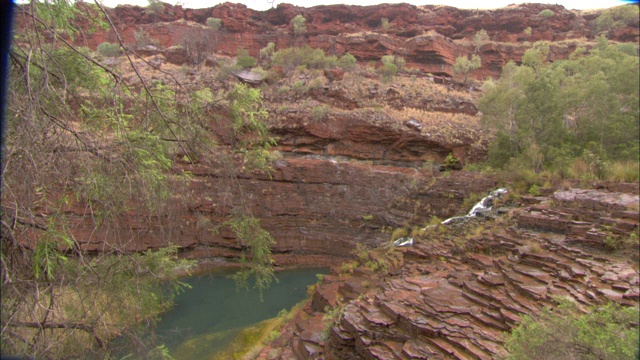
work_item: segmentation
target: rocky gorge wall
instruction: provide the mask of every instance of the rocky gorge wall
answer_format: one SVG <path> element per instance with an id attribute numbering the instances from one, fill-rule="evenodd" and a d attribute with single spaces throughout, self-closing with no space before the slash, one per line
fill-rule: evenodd
<path id="1" fill-rule="evenodd" d="M 534 41 L 552 41 L 549 60 L 565 59 L 579 46 L 583 46 L 597 35 L 593 22 L 602 12 L 570 10 L 558 5 L 532 4 L 511 5 L 505 8 L 489 10 L 467 9 L 431 5 L 417 6 L 406 4 L 384 4 L 366 7 L 342 5 L 321 6 L 306 8 L 283 4 L 266 11 L 255 11 L 243 5 L 226 2 L 211 8 L 191 9 L 165 4 L 161 10 L 153 11 L 143 7 L 124 5 L 108 10 L 111 18 L 124 42 L 135 45 L 134 33 L 142 28 L 159 42 L 160 48 L 167 48 L 181 43 L 191 29 L 203 30 L 207 18 L 214 17 L 223 21 L 211 48 L 219 55 L 235 56 L 239 49 L 245 49 L 253 56 L 258 56 L 259 50 L 271 42 L 276 43 L 276 49 L 305 44 L 322 49 L 329 55 L 342 55 L 349 52 L 362 62 L 379 61 L 382 56 L 391 54 L 404 57 L 410 67 L 439 75 L 451 76 L 453 64 L 458 56 L 473 54 L 476 50 L 470 41 L 475 33 L 482 29 L 486 30 L 492 40 L 477 50 L 482 58 L 482 68 L 469 75 L 479 79 L 499 75 L 502 66 L 510 60 L 518 61 Z M 78 24 L 86 29 L 76 40 L 76 44 L 95 48 L 104 41 L 116 42 L 115 31 L 90 30 L 86 19 Z M 609 39 L 624 42 L 638 42 L 640 32 L 637 25 L 630 27 L 624 27 L 605 32 Z M 298 15 L 305 16 L 308 31 L 302 37 L 294 35 L 291 20 Z M 382 29 L 380 23 L 383 18 L 389 19 L 389 29 Z M 553 17 L 545 17 L 540 14 L 544 9 L 554 12 Z M 523 31 L 531 27 L 530 36 Z"/>
<path id="2" fill-rule="evenodd" d="M 381 249 L 361 255 L 366 259 L 353 266 L 336 267 L 316 287 L 312 298 L 285 328 L 280 337 L 263 350 L 258 359 L 488 359 L 503 358 L 508 354 L 504 345 L 510 330 L 517 326 L 525 315 L 534 317 L 545 307 L 556 307 L 558 297 L 573 301 L 580 310 L 610 302 L 624 306 L 638 307 L 639 289 L 637 241 L 626 254 L 613 254 L 607 239 L 629 240 L 630 234 L 638 230 L 638 199 L 637 183 L 621 192 L 604 189 L 560 189 L 545 197 L 526 197 L 517 203 L 517 208 L 502 208 L 495 219 L 476 223 L 471 227 L 443 227 L 415 238 L 415 246 L 394 249 Z"/>

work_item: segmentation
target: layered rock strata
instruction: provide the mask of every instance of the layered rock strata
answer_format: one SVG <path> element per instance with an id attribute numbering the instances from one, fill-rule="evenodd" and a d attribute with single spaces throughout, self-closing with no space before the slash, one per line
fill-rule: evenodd
<path id="1" fill-rule="evenodd" d="M 551 45 L 550 60 L 565 59 L 576 47 L 585 45 L 584 39 L 594 39 L 597 33 L 593 22 L 602 11 L 572 11 L 558 5 L 532 4 L 512 5 L 505 8 L 492 10 L 460 9 L 444 6 L 416 6 L 405 4 L 385 4 L 367 7 L 340 5 L 305 8 L 284 4 L 267 11 L 254 11 L 241 4 L 226 3 L 203 9 L 188 9 L 167 4 L 161 9 L 153 11 L 142 7 L 126 5 L 108 10 L 119 34 L 127 44 L 135 44 L 135 32 L 143 29 L 159 42 L 160 48 L 169 48 L 184 41 L 185 37 L 204 36 L 206 19 L 210 17 L 221 19 L 222 27 L 210 41 L 217 54 L 235 56 L 239 49 L 245 49 L 254 56 L 271 41 L 279 48 L 305 44 L 325 50 L 326 54 L 337 55 L 350 53 L 362 61 L 375 61 L 388 54 L 403 56 L 410 66 L 435 74 L 450 76 L 456 57 L 477 52 L 470 41 L 475 33 L 482 29 L 487 31 L 492 41 L 477 49 L 482 58 L 482 69 L 471 73 L 472 77 L 482 78 L 499 75 L 501 68 L 509 60 L 520 61 L 529 44 L 539 40 L 564 42 Z M 78 19 L 78 27 L 83 30 L 76 39 L 76 43 L 94 49 L 104 41 L 116 42 L 115 31 L 93 30 L 87 19 Z M 640 32 L 636 25 L 613 29 L 606 33 L 609 39 L 625 42 L 638 42 Z M 298 15 L 305 16 L 308 30 L 302 38 L 294 35 L 291 20 Z M 17 15 L 18 25 L 29 20 L 29 16 Z M 384 30 L 380 23 L 383 18 L 388 19 L 390 26 Z M 553 16 L 547 17 L 540 15 L 543 10 L 552 10 Z M 178 58 L 181 63 L 189 60 L 183 56 Z"/>
<path id="2" fill-rule="evenodd" d="M 509 210 L 507 215 L 493 223 L 485 223 L 480 230 L 448 228 L 445 233 L 434 232 L 420 238 L 413 247 L 401 248 L 386 254 L 382 251 L 369 252 L 369 265 L 349 270 L 337 268 L 319 284 L 308 306 L 286 327 L 282 338 L 263 351 L 262 358 L 276 359 L 431 359 L 446 358 L 469 359 L 490 359 L 507 355 L 504 344 L 508 331 L 519 324 L 523 315 L 535 315 L 545 306 L 555 306 L 554 297 L 560 296 L 571 299 L 582 309 L 611 301 L 626 306 L 639 306 L 639 285 L 637 243 L 639 195 L 604 191 L 571 189 L 556 192 L 550 197 L 529 200 L 533 205 Z M 611 239 L 619 241 L 617 248 L 630 245 L 631 253 L 611 252 Z M 371 264 L 382 261 L 388 265 L 381 270 L 373 271 Z"/>

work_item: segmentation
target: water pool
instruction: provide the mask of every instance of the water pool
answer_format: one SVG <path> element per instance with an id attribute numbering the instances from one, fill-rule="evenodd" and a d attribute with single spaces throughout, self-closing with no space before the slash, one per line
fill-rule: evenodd
<path id="1" fill-rule="evenodd" d="M 191 277 L 185 280 L 192 287 L 176 297 L 176 306 L 163 316 L 159 322 L 156 331 L 157 340 L 164 343 L 176 359 L 211 359 L 215 353 L 224 350 L 242 329 L 268 319 L 276 317 L 281 310 L 288 310 L 307 296 L 307 287 L 317 281 L 316 274 L 327 273 L 329 269 L 316 268 L 276 272 L 279 283 L 272 283 L 271 287 L 263 291 L 263 302 L 257 290 L 236 289 L 234 281 L 228 278 L 229 273 L 218 273 Z"/>

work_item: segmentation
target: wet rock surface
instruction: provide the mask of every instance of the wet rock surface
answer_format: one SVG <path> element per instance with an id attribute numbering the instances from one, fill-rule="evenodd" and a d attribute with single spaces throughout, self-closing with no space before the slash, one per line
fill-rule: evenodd
<path id="1" fill-rule="evenodd" d="M 389 253 L 382 249 L 369 252 L 369 260 L 386 258 L 387 268 L 375 272 L 364 266 L 346 271 L 335 267 L 333 275 L 326 276 L 314 294 L 312 302 L 287 325 L 282 338 L 263 351 L 261 358 L 278 359 L 431 359 L 446 358 L 469 359 L 490 359 L 506 355 L 504 344 L 507 332 L 519 323 L 523 315 L 535 315 L 545 306 L 554 306 L 554 296 L 569 297 L 582 308 L 612 301 L 627 306 L 638 306 L 638 270 L 637 241 L 632 247 L 634 254 L 606 251 L 606 243 L 580 229 L 600 229 L 605 238 L 621 234 L 627 238 L 638 231 L 638 195 L 597 190 L 570 189 L 556 192 L 534 205 L 510 208 L 507 214 L 491 223 L 483 223 L 484 229 L 473 231 L 459 227 L 450 227 L 444 232 L 427 234 L 416 241 L 414 247 L 398 248 Z M 343 310 L 331 326 L 321 326 L 323 313 L 337 307 Z M 604 228 L 600 225 L 624 223 L 624 230 L 612 226 Z"/>

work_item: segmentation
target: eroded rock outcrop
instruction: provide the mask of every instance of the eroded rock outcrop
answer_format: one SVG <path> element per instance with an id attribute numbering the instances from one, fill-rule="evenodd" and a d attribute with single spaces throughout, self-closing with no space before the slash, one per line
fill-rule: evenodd
<path id="1" fill-rule="evenodd" d="M 179 44 L 188 36 L 194 36 L 191 30 L 203 31 L 207 18 L 214 17 L 221 19 L 222 27 L 212 44 L 219 55 L 235 56 L 239 49 L 245 49 L 254 56 L 271 41 L 279 48 L 307 44 L 333 55 L 352 54 L 362 61 L 378 60 L 384 55 L 392 54 L 404 57 L 409 65 L 434 74 L 451 75 L 456 57 L 476 51 L 470 41 L 474 34 L 484 28 L 493 41 L 478 49 L 483 60 L 482 69 L 471 73 L 472 77 L 482 78 L 498 75 L 503 65 L 510 60 L 519 62 L 530 43 L 540 40 L 564 42 L 552 45 L 549 60 L 565 59 L 578 46 L 584 46 L 584 39 L 593 39 L 597 35 L 593 21 L 602 11 L 570 11 L 559 5 L 533 4 L 512 5 L 501 9 L 487 10 L 461 9 L 435 5 L 415 6 L 407 4 L 384 4 L 366 7 L 341 5 L 321 6 L 305 8 L 284 4 L 266 11 L 254 11 L 241 4 L 227 2 L 211 8 L 201 9 L 186 9 L 168 4 L 154 12 L 140 6 L 122 5 L 108 11 L 121 37 L 129 44 L 135 44 L 134 33 L 142 28 L 166 48 Z M 79 26 L 86 29 L 76 40 L 78 44 L 94 49 L 102 42 L 116 40 L 114 31 L 90 30 L 90 24 L 85 20 L 79 19 Z M 626 42 L 638 42 L 640 32 L 637 25 L 610 30 L 607 34 L 609 39 Z M 294 36 L 291 21 L 297 15 L 305 16 L 308 30 L 303 38 Z M 383 30 L 380 23 L 383 18 L 389 19 L 389 28 Z M 540 15 L 543 10 L 553 11 L 551 18 Z M 18 23 L 28 21 L 28 17 L 18 14 Z M 530 35 L 524 31 L 531 27 Z"/>
<path id="2" fill-rule="evenodd" d="M 626 306 L 638 306 L 638 272 L 637 241 L 630 247 L 631 253 L 611 253 L 606 250 L 611 244 L 605 239 L 619 237 L 619 241 L 629 241 L 629 234 L 638 232 L 638 195 L 597 190 L 570 189 L 556 192 L 550 197 L 536 199 L 539 203 L 510 210 L 506 217 L 484 225 L 484 229 L 469 232 L 462 227 L 450 228 L 444 233 L 431 233 L 421 238 L 414 247 L 400 248 L 386 254 L 383 249 L 368 253 L 369 266 L 337 269 L 320 283 L 307 307 L 285 328 L 284 335 L 263 352 L 263 357 L 286 359 L 293 357 L 301 359 L 420 359 L 433 358 L 490 359 L 506 355 L 504 344 L 507 332 L 519 323 L 523 315 L 535 315 L 545 306 L 554 306 L 554 296 L 572 299 L 581 309 L 611 301 Z M 333 314 L 334 323 L 326 328 L 322 320 L 327 312 Z M 387 267 L 373 272 L 371 264 L 383 260 Z M 594 230 L 603 234 L 598 240 L 591 235 Z"/>

